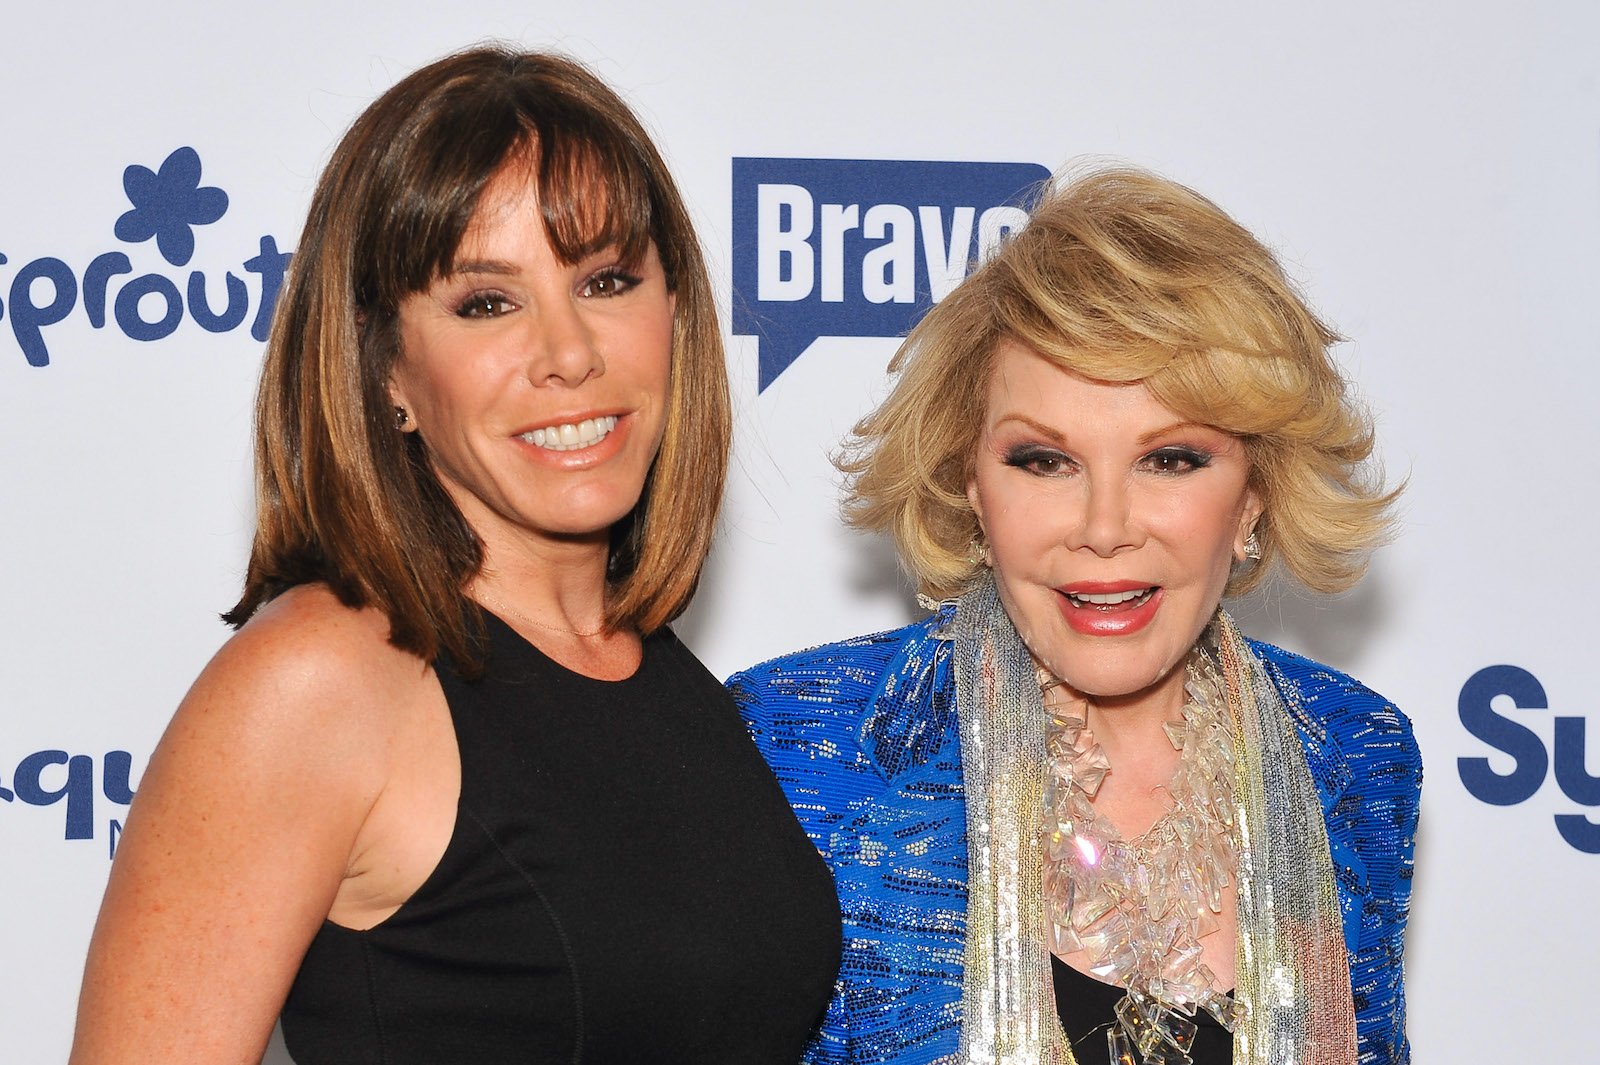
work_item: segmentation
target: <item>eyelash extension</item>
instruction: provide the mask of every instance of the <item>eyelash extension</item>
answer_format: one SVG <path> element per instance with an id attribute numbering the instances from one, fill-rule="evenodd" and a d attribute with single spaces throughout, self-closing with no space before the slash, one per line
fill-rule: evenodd
<path id="1" fill-rule="evenodd" d="M 1058 450 L 1031 443 L 1014 445 L 1003 454 L 1002 461 L 1004 465 L 1036 473 L 1053 473 L 1072 464 L 1073 460 Z M 1143 463 L 1168 461 L 1180 464 L 1182 468 L 1156 471 L 1169 474 L 1195 471 L 1208 467 L 1214 460 L 1214 456 L 1207 452 L 1184 446 L 1169 446 L 1157 450 L 1144 457 Z M 1036 467 L 1046 463 L 1054 463 L 1054 470 L 1041 470 Z"/>
<path id="2" fill-rule="evenodd" d="M 511 302 L 510 298 L 501 292 L 493 290 L 474 291 L 459 302 L 456 307 L 455 312 L 457 316 L 467 318 L 479 316 L 472 313 L 475 309 L 481 308 L 485 304 L 507 304 Z"/>
<path id="3" fill-rule="evenodd" d="M 1067 456 L 1057 450 L 1030 443 L 1016 445 L 1010 448 L 1004 453 L 1002 461 L 1005 465 L 1030 471 L 1037 464 L 1043 462 L 1054 462 L 1061 466 L 1069 465 L 1072 460 Z"/>
<path id="4" fill-rule="evenodd" d="M 585 288 L 591 287 L 598 282 L 613 282 L 615 286 L 614 294 L 620 294 L 626 292 L 639 284 L 642 279 L 639 275 L 630 272 L 619 266 L 605 267 L 592 275 L 583 283 Z"/>
<path id="5" fill-rule="evenodd" d="M 1147 456 L 1147 460 L 1176 459 L 1186 463 L 1193 470 L 1203 469 L 1210 465 L 1215 458 L 1212 454 L 1189 447 L 1179 446 L 1170 446 L 1161 448 Z"/>

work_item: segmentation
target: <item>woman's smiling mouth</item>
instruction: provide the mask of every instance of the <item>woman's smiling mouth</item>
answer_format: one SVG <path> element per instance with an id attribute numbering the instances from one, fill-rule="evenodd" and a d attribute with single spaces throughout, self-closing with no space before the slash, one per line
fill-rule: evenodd
<path id="1" fill-rule="evenodd" d="M 614 430 L 619 420 L 616 415 L 584 419 L 574 423 L 563 423 L 535 429 L 519 434 L 518 438 L 535 446 L 554 451 L 570 451 L 592 446 L 598 443 Z"/>
<path id="2" fill-rule="evenodd" d="M 1132 608 L 1141 605 L 1157 590 L 1157 585 L 1108 593 L 1062 592 L 1073 606 L 1081 609 L 1096 608 L 1104 610 L 1112 610 L 1120 608 Z"/>
<path id="3" fill-rule="evenodd" d="M 1085 583 L 1056 589 L 1057 601 L 1064 620 L 1072 630 L 1082 635 L 1102 637 L 1131 635 L 1145 628 L 1155 617 L 1163 601 L 1161 585 L 1137 585 L 1126 582 L 1095 584 Z"/>

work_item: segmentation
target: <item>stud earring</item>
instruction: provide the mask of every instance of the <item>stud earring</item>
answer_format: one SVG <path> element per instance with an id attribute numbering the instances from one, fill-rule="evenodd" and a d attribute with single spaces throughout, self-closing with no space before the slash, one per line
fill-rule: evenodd
<path id="1" fill-rule="evenodd" d="M 394 408 L 396 429 L 404 430 L 410 421 L 408 412 L 402 405 L 395 405 Z"/>
<path id="2" fill-rule="evenodd" d="M 1262 556 L 1262 550 L 1256 533 L 1253 530 L 1247 537 L 1244 545 L 1243 552 L 1245 559 L 1253 561 L 1258 561 Z"/>

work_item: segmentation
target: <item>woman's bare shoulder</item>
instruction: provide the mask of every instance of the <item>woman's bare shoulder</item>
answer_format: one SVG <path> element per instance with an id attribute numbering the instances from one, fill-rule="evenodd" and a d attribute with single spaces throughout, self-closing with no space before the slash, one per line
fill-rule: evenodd
<path id="1" fill-rule="evenodd" d="M 186 703 L 198 695 L 214 702 L 217 698 L 313 719 L 338 718 L 348 726 L 382 723 L 383 709 L 415 698 L 431 667 L 416 656 L 389 643 L 389 619 L 377 609 L 349 607 L 321 584 L 295 587 L 268 603 L 225 644 L 202 673 Z"/>
<path id="2" fill-rule="evenodd" d="M 388 643 L 389 621 L 380 611 L 348 607 L 323 586 L 309 585 L 289 590 L 262 609 L 225 643 L 199 675 L 180 704 L 152 760 L 153 781 L 187 790 L 221 778 L 166 773 L 169 762 L 191 769 L 212 762 L 228 765 L 228 775 L 244 772 L 267 778 L 316 777 L 321 789 L 339 791 L 350 808 L 364 812 L 383 789 L 393 768 L 394 742 L 435 691 L 427 662 Z"/>

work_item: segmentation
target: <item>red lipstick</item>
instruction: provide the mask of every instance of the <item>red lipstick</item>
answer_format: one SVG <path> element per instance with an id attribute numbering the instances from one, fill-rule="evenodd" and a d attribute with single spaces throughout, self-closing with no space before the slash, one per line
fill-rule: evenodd
<path id="1" fill-rule="evenodd" d="M 1162 603 L 1162 589 L 1158 586 L 1132 581 L 1087 581 L 1056 588 L 1058 606 L 1068 626 L 1078 633 L 1090 636 L 1128 636 L 1141 630 L 1153 620 Z"/>

